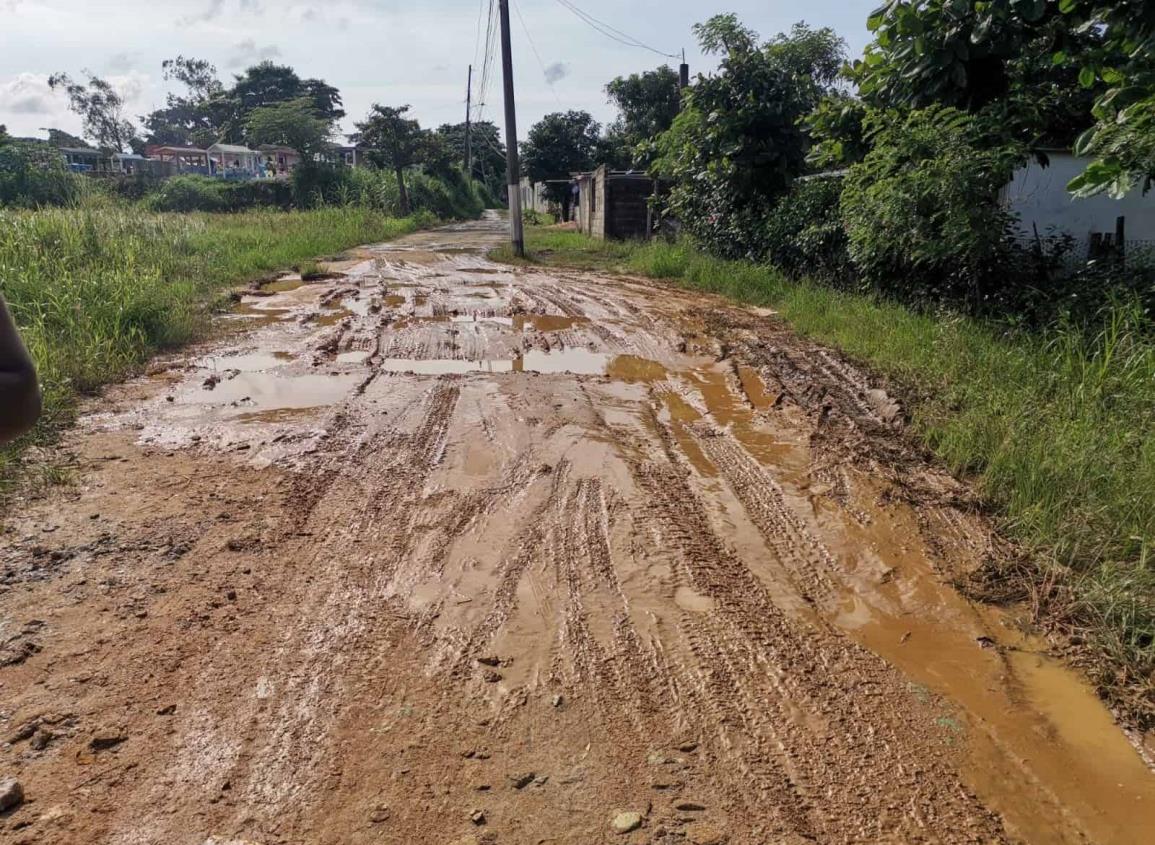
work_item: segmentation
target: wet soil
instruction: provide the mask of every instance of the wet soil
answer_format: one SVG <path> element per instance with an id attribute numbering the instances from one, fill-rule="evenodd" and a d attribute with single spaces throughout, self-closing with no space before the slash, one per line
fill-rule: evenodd
<path id="1" fill-rule="evenodd" d="M 495 218 L 364 249 L 332 279 L 300 285 L 288 279 L 241 299 L 228 340 L 154 365 L 148 375 L 95 401 L 68 443 L 78 469 L 75 485 L 18 505 L 0 539 L 0 770 L 21 780 L 27 801 L 0 818 L 0 841 L 18 843 L 358 844 L 603 843 L 1147 843 L 1155 826 L 1155 775 L 1089 688 L 1018 627 L 1014 612 L 971 604 L 950 585 L 1005 550 L 965 486 L 929 463 L 904 439 L 901 407 L 879 385 L 831 352 L 798 339 L 770 314 L 635 280 L 500 266 L 484 258 L 503 233 Z"/>

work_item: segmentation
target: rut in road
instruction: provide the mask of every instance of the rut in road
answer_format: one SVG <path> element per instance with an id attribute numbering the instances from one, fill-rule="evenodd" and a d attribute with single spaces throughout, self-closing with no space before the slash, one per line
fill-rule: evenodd
<path id="1" fill-rule="evenodd" d="M 1155 777 L 1090 692 L 1002 613 L 968 604 L 948 584 L 1006 549 L 979 513 L 973 492 L 923 459 L 902 436 L 901 408 L 870 378 L 832 353 L 796 338 L 772 315 L 638 280 L 492 264 L 484 255 L 503 229 L 495 217 L 361 250 L 329 280 L 307 284 L 291 277 L 242 298 L 225 340 L 165 362 L 93 404 L 70 441 L 78 482 L 20 507 L 0 545 L 5 666 L 0 666 L 4 767 L 22 781 L 30 801 L 0 821 L 0 841 L 62 843 L 407 843 L 750 843 L 1138 843 L 1155 824 Z"/>

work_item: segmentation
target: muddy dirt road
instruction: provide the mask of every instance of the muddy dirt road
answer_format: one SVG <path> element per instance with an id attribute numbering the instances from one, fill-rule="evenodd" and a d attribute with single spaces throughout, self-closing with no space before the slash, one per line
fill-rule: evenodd
<path id="1" fill-rule="evenodd" d="M 1092 693 L 1001 613 L 969 605 L 949 584 L 1001 550 L 967 490 L 903 445 L 900 408 L 852 367 L 790 334 L 770 315 L 637 281 L 492 265 L 483 255 L 503 231 L 490 219 L 361 250 L 332 279 L 306 284 L 289 277 L 241 300 L 226 340 L 165 363 L 94 404 L 67 445 L 76 454 L 76 485 L 19 506 L 0 540 L 0 775 L 19 779 L 26 802 L 0 818 L 0 842 L 134 845 L 596 843 L 1142 843 L 1155 831 L 1155 777 Z"/>

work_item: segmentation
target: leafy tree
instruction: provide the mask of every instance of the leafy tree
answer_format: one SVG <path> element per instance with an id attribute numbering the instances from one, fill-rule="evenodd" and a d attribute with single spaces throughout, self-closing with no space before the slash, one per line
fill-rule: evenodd
<path id="1" fill-rule="evenodd" d="M 488 121 L 471 123 L 473 177 L 484 183 L 488 191 L 495 196 L 500 195 L 505 185 L 506 169 L 506 149 L 496 125 Z M 465 162 L 465 123 L 441 125 L 436 131 L 439 136 L 443 137 L 458 161 Z"/>
<path id="2" fill-rule="evenodd" d="M 822 99 L 815 110 L 805 118 L 805 123 L 812 145 L 807 158 L 809 163 L 820 170 L 841 168 L 860 162 L 870 150 L 864 126 L 868 111 L 866 105 L 859 99 L 843 92 L 832 92 Z"/>
<path id="3" fill-rule="evenodd" d="M 412 211 L 405 180 L 405 170 L 418 163 L 425 144 L 425 134 L 416 120 L 407 117 L 411 106 L 388 107 L 375 104 L 365 120 L 356 124 L 358 132 L 349 138 L 356 143 L 362 143 L 369 148 L 368 157 L 377 166 L 393 170 L 396 177 L 401 211 L 404 216 Z"/>
<path id="4" fill-rule="evenodd" d="M 317 113 L 314 101 L 306 96 L 295 99 L 259 107 L 249 114 L 246 126 L 246 140 L 253 146 L 264 144 L 288 146 L 299 153 L 303 164 L 307 165 L 315 161 L 316 156 L 328 146 L 332 130 L 332 122 Z"/>
<path id="5" fill-rule="evenodd" d="M 675 180 L 669 203 L 688 229 L 714 251 L 731 256 L 761 256 L 765 254 L 764 223 L 776 200 L 805 169 L 808 138 L 799 121 L 813 109 L 833 83 L 842 57 L 842 43 L 828 30 L 814 31 L 801 26 L 760 46 L 757 34 L 740 24 L 734 15 L 720 15 L 694 27 L 704 52 L 723 54 L 717 73 L 699 78 L 696 84 L 683 93 L 683 108 L 670 130 L 658 139 L 659 158 L 654 164 L 658 172 Z"/>
<path id="6" fill-rule="evenodd" d="M 641 168 L 647 167 L 654 157 L 653 140 L 670 128 L 680 109 L 680 94 L 678 73 L 665 65 L 654 70 L 613 79 L 605 88 L 611 102 L 617 106 L 619 113 L 617 120 L 608 128 L 607 137 L 615 144 L 625 149 L 628 162 Z"/>
<path id="7" fill-rule="evenodd" d="M 89 73 L 87 84 L 76 82 L 66 73 L 57 73 L 49 76 L 48 83 L 53 90 L 61 89 L 68 95 L 71 110 L 81 117 L 84 134 L 95 142 L 99 147 L 123 153 L 128 147 L 135 135 L 135 128 L 124 116 L 124 101 L 109 82 Z"/>
<path id="8" fill-rule="evenodd" d="M 167 59 L 162 62 L 163 77 L 167 80 L 175 80 L 185 84 L 185 95 L 168 94 L 165 107 L 141 118 L 151 143 L 190 146 L 208 146 L 222 137 L 227 113 L 223 100 L 224 86 L 217 78 L 215 66 L 207 61 L 178 55 L 175 59 Z"/>
<path id="9" fill-rule="evenodd" d="M 1005 236 L 1011 219 L 998 200 L 999 191 L 1026 157 L 1026 147 L 1014 143 L 993 146 L 982 120 L 958 109 L 934 106 L 905 113 L 872 113 L 870 130 L 876 142 L 869 154 L 849 171 L 841 199 L 842 216 L 849 238 L 849 254 L 862 278 L 882 291 L 910 298 L 964 300 L 977 309 L 989 292 L 982 286 L 999 275 L 1005 253 Z"/>
<path id="10" fill-rule="evenodd" d="M 235 84 L 210 101 L 222 112 L 221 131 L 225 138 L 234 142 L 242 141 L 249 114 L 256 109 L 303 98 L 310 99 L 315 116 L 332 124 L 346 116 L 338 90 L 320 80 L 312 79 L 302 80 L 292 68 L 265 61 L 249 68 L 235 78 Z"/>
<path id="11" fill-rule="evenodd" d="M 1081 130 L 1093 126 L 1077 143 L 1076 150 L 1101 156 L 1071 187 L 1081 193 L 1109 190 L 1118 195 L 1155 174 L 1155 9 L 1147 0 L 894 0 L 872 13 L 867 22 L 876 39 L 853 69 L 862 95 L 871 104 L 882 107 L 944 104 L 990 115 L 990 124 L 1029 142 L 1069 139 Z"/>
<path id="12" fill-rule="evenodd" d="M 581 111 L 548 114 L 531 128 L 521 150 L 524 171 L 531 181 L 547 183 L 545 192 L 547 197 L 562 204 L 567 220 L 571 195 L 568 183 L 572 173 L 590 170 L 596 166 L 599 146 L 600 124 L 587 112 Z"/>

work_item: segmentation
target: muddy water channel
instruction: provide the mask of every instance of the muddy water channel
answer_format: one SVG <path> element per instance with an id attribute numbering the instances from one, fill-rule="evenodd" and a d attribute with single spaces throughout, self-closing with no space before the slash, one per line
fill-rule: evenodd
<path id="1" fill-rule="evenodd" d="M 906 445 L 898 404 L 847 363 L 794 337 L 770 315 L 629 279 L 491 264 L 484 252 L 503 235 L 496 219 L 363 249 L 320 282 L 287 277 L 241 298 L 228 342 L 161 366 L 88 415 L 76 448 L 93 459 L 81 494 L 46 503 L 5 540 L 4 561 L 59 542 L 79 562 L 0 597 L 12 619 L 35 612 L 54 621 L 2 691 L 9 722 L 67 712 L 46 753 L 16 742 L 5 753 L 40 804 L 30 823 L 43 842 L 526 843 L 1149 843 L 1155 830 L 1155 784 L 1140 738 L 1128 738 L 1086 685 L 1021 628 L 1014 611 L 973 605 L 950 584 L 1005 550 L 965 489 Z M 111 755 L 75 755 L 96 729 L 125 735 Z M 45 536 L 36 518 L 60 527 Z"/>

